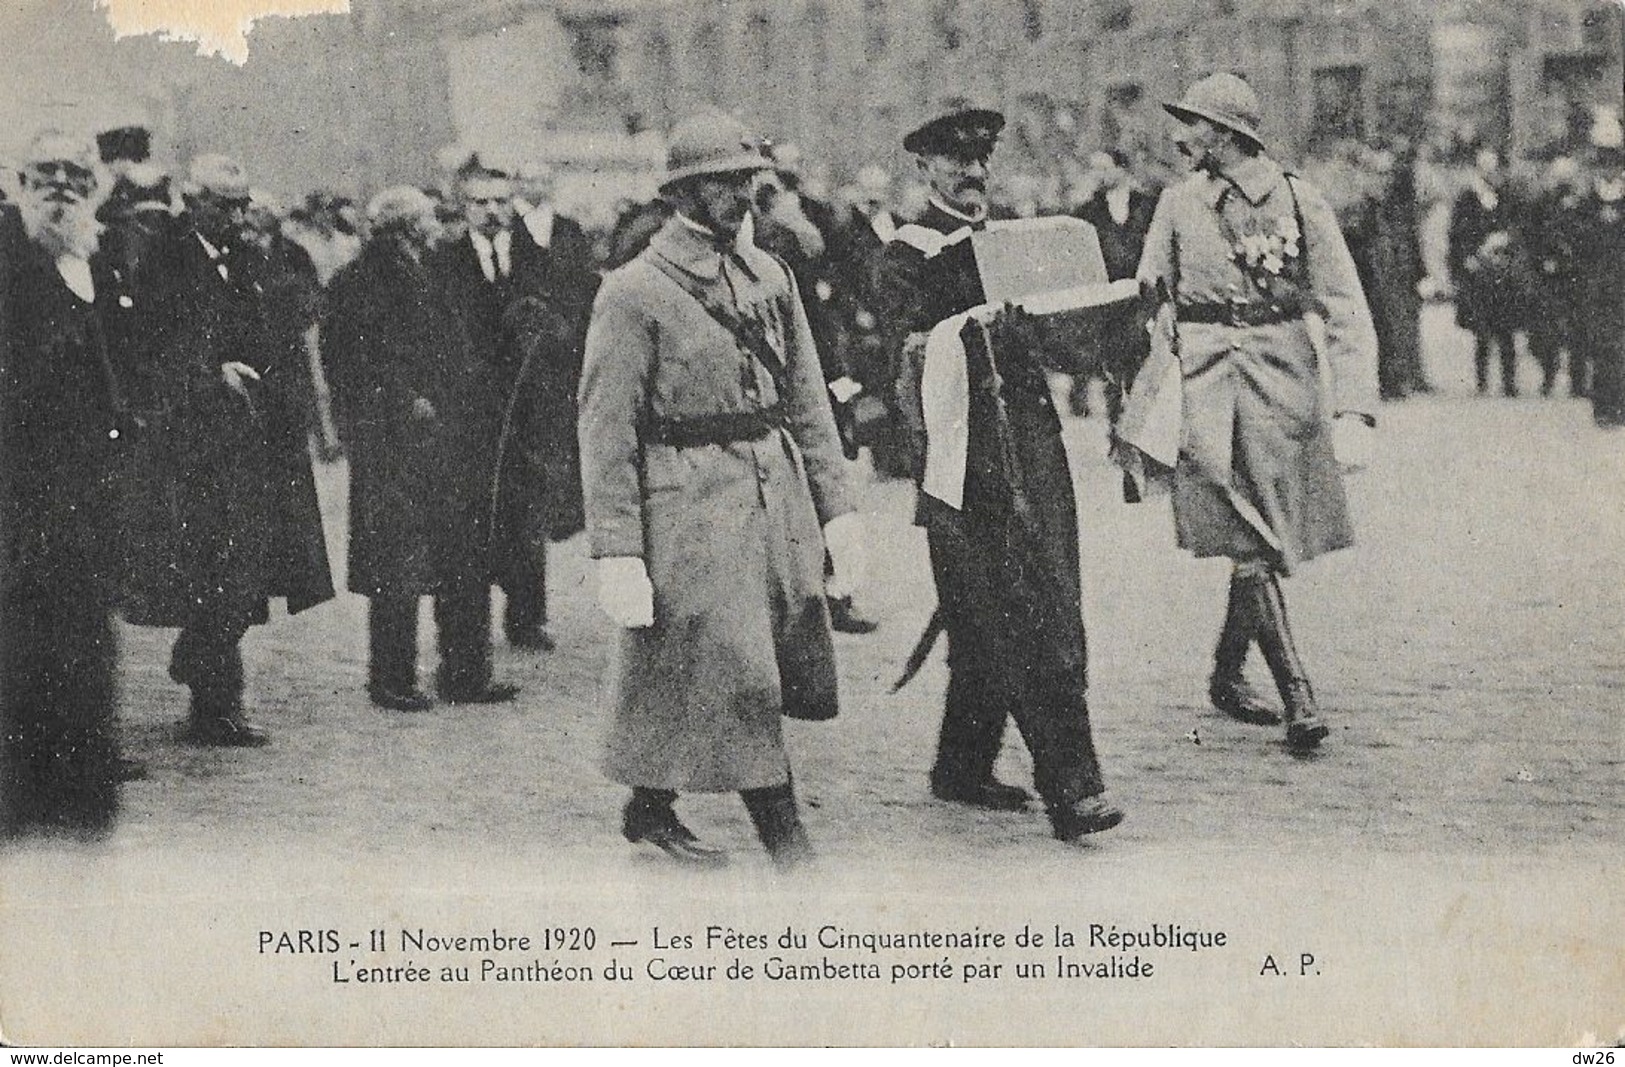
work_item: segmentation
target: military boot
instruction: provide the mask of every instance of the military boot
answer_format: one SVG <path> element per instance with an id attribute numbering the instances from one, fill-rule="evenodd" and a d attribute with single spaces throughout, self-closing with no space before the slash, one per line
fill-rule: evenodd
<path id="1" fill-rule="evenodd" d="M 781 786 L 744 790 L 740 792 L 755 828 L 775 867 L 783 872 L 811 863 L 815 854 L 800 817 L 792 786 L 787 783 Z"/>
<path id="2" fill-rule="evenodd" d="M 1257 626 L 1256 636 L 1282 697 L 1287 741 L 1290 747 L 1299 751 L 1313 749 L 1329 735 L 1329 729 L 1320 716 L 1313 692 L 1298 654 L 1288 624 L 1283 594 L 1276 576 L 1270 575 L 1251 583 Z"/>
<path id="3" fill-rule="evenodd" d="M 1214 707 L 1230 717 L 1247 724 L 1272 726 L 1281 724 L 1281 717 L 1247 681 L 1244 670 L 1246 657 L 1254 637 L 1255 613 L 1251 602 L 1255 596 L 1249 588 L 1252 579 L 1233 573 L 1230 580 L 1226 617 L 1214 652 L 1214 669 L 1209 682 L 1209 698 Z"/>

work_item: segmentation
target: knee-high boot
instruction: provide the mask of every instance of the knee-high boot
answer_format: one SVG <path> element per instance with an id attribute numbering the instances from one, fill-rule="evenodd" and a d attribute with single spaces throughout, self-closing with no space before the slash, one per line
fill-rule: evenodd
<path id="1" fill-rule="evenodd" d="M 742 790 L 740 794 L 760 838 L 775 866 L 783 871 L 809 863 L 814 857 L 814 851 L 800 818 L 792 784 L 788 782 L 779 786 Z"/>
<path id="2" fill-rule="evenodd" d="M 1282 698 L 1288 743 L 1295 748 L 1308 749 L 1317 746 L 1330 732 L 1319 715 L 1313 692 L 1295 646 L 1288 624 L 1285 604 L 1278 577 L 1271 573 L 1252 583 L 1256 625 L 1256 636 Z"/>
<path id="3" fill-rule="evenodd" d="M 1210 700 L 1214 707 L 1239 721 L 1255 725 L 1280 725 L 1281 717 L 1247 682 L 1244 672 L 1245 658 L 1254 639 L 1256 611 L 1252 603 L 1256 596 L 1248 586 L 1257 579 L 1235 570 L 1230 579 L 1226 616 L 1214 653 L 1214 667 L 1209 686 Z"/>

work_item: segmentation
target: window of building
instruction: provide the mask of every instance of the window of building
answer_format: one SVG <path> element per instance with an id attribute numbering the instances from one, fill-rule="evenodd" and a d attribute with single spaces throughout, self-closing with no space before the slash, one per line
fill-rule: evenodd
<path id="1" fill-rule="evenodd" d="M 1581 33 L 1582 43 L 1587 50 L 1605 54 L 1620 48 L 1622 15 L 1619 8 L 1611 4 L 1597 7 L 1586 12 L 1582 19 Z"/>
<path id="2" fill-rule="evenodd" d="M 719 102 L 721 89 L 719 74 L 722 62 L 720 30 L 716 22 L 705 22 L 696 27 L 691 38 L 692 60 L 689 64 L 689 73 L 692 80 L 690 87 L 696 96 L 713 103 Z"/>
<path id="3" fill-rule="evenodd" d="M 1313 127 L 1318 137 L 1329 139 L 1362 139 L 1366 136 L 1364 97 L 1364 69 L 1358 66 L 1338 66 L 1315 69 L 1313 76 Z"/>
<path id="4" fill-rule="evenodd" d="M 932 13 L 932 26 L 938 40 L 946 51 L 957 51 L 964 42 L 961 5 L 959 0 L 937 0 Z"/>
<path id="5" fill-rule="evenodd" d="M 657 31 L 647 38 L 644 45 L 644 60 L 650 92 L 646 101 L 649 115 L 658 129 L 670 126 L 672 120 L 671 105 L 675 79 L 675 67 L 672 47 L 669 39 L 664 32 Z"/>
<path id="6" fill-rule="evenodd" d="M 1036 42 L 1042 39 L 1044 32 L 1044 5 L 1043 0 L 1022 0 L 1021 9 L 1023 32 L 1025 39 L 1030 42 Z"/>
<path id="7" fill-rule="evenodd" d="M 763 12 L 759 11 L 751 14 L 746 21 L 745 30 L 745 53 L 760 71 L 770 71 L 773 66 L 773 53 L 772 26 L 769 17 Z"/>
<path id="8" fill-rule="evenodd" d="M 802 38 L 806 43 L 806 54 L 814 90 L 820 97 L 824 94 L 830 80 L 831 57 L 829 16 L 825 5 L 819 0 L 813 0 L 805 10 L 802 23 L 803 29 Z"/>
<path id="9" fill-rule="evenodd" d="M 873 64 L 885 55 L 890 45 L 890 28 L 888 20 L 888 0 L 864 0 L 865 59 Z"/>

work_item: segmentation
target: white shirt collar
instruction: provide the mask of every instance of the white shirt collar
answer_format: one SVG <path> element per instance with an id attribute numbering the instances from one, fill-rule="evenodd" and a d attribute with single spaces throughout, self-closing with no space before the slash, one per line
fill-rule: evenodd
<path id="1" fill-rule="evenodd" d="M 86 259 L 78 256 L 66 254 L 58 257 L 55 265 L 64 282 L 72 292 L 87 304 L 94 303 L 95 291 L 90 265 Z"/>
<path id="2" fill-rule="evenodd" d="M 973 214 L 964 212 L 949 205 L 934 193 L 928 199 L 930 203 L 946 214 L 970 224 L 979 224 L 987 218 L 987 210 L 985 206 L 979 213 Z"/>
<path id="3" fill-rule="evenodd" d="M 555 214 L 550 205 L 541 204 L 526 212 L 522 217 L 522 222 L 533 241 L 537 246 L 544 249 L 549 247 L 554 224 Z"/>

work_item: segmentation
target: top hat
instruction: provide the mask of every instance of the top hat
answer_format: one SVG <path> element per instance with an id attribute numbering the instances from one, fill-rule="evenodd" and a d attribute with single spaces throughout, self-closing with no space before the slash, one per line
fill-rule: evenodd
<path id="1" fill-rule="evenodd" d="M 902 141 L 905 151 L 919 155 L 941 155 L 983 158 L 990 155 L 1005 124 L 1004 116 L 997 111 L 973 108 L 960 110 L 931 119 L 907 134 Z"/>
<path id="2" fill-rule="evenodd" d="M 1241 135 L 1262 148 L 1264 142 L 1259 133 L 1261 106 L 1257 94 L 1245 80 L 1231 73 L 1215 73 L 1192 84 L 1178 102 L 1163 104 L 1164 110 L 1184 122 L 1199 118 Z"/>
<path id="3" fill-rule="evenodd" d="M 151 137 L 149 129 L 139 126 L 127 126 L 106 130 L 96 135 L 96 142 L 101 160 L 105 163 L 120 161 L 143 163 L 150 158 Z"/>
<path id="4" fill-rule="evenodd" d="M 761 144 L 738 119 L 720 112 L 708 112 L 687 118 L 674 127 L 669 140 L 667 154 L 667 172 L 660 185 L 663 191 L 690 178 L 707 175 L 770 169 L 772 165 L 764 153 Z"/>

